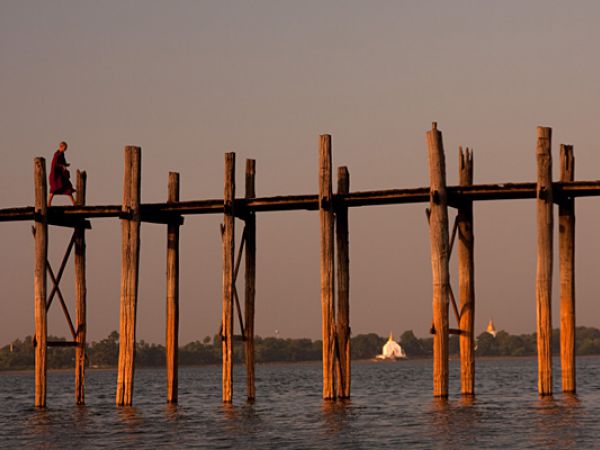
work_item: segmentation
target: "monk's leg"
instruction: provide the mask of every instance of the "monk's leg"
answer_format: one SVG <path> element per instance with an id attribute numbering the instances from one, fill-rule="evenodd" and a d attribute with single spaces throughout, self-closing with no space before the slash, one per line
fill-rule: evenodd
<path id="1" fill-rule="evenodd" d="M 48 202 L 48 206 L 52 206 L 51 205 L 54 195 L 55 194 L 51 193 L 49 195 Z"/>

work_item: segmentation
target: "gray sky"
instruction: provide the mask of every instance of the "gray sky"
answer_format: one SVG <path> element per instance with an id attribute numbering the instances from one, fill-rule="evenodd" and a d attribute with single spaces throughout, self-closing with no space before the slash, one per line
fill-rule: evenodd
<path id="1" fill-rule="evenodd" d="M 457 147 L 461 145 L 475 148 L 475 182 L 534 181 L 536 125 L 553 126 L 554 172 L 557 177 L 559 143 L 575 145 L 577 179 L 600 179 L 595 117 L 600 117 L 600 63 L 598 57 L 600 3 L 593 1 L 454 1 L 450 2 L 356 1 L 48 1 L 0 1 L 0 123 L 1 147 L 0 208 L 33 204 L 33 157 L 51 158 L 60 140 L 69 141 L 68 162 L 88 172 L 88 204 L 120 204 L 124 145 L 142 146 L 142 201 L 165 201 L 168 170 L 181 172 L 182 199 L 222 198 L 223 152 L 237 152 L 238 182 L 242 187 L 244 158 L 257 158 L 257 195 L 315 193 L 317 189 L 317 141 L 320 133 L 333 134 L 334 164 L 349 166 L 352 190 L 426 186 L 428 179 L 425 132 L 435 120 L 444 134 L 449 184 L 457 183 Z M 351 322 L 353 333 L 413 330 L 426 337 L 431 321 L 431 274 L 427 225 L 423 205 L 353 208 L 350 213 L 351 265 Z M 258 218 L 257 335 L 320 336 L 319 257 L 319 224 L 317 212 L 262 213 Z M 480 331 L 492 315 L 498 327 L 518 334 L 535 329 L 535 206 L 530 200 L 478 203 L 475 208 L 476 258 L 476 327 Z M 216 334 L 220 322 L 221 256 L 218 216 L 187 217 L 181 240 L 181 343 Z M 0 344 L 33 332 L 33 243 L 29 223 L 2 223 Z M 97 341 L 119 326 L 120 226 L 116 219 L 95 220 L 88 236 L 88 339 Z M 160 343 L 164 340 L 166 227 L 143 223 L 138 338 Z M 577 324 L 600 326 L 596 303 L 600 285 L 597 266 L 600 199 L 577 200 Z M 51 228 L 50 258 L 56 268 L 69 238 L 68 230 Z M 56 304 L 49 314 L 49 333 L 66 336 L 68 329 Z M 62 288 L 72 304 L 72 268 L 70 264 Z M 553 324 L 558 327 L 558 286 L 555 282 Z M 456 260 L 451 261 L 456 285 Z"/>

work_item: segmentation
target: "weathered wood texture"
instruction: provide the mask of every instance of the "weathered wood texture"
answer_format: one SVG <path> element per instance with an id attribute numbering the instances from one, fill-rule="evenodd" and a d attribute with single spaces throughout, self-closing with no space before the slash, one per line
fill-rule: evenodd
<path id="1" fill-rule="evenodd" d="M 34 163 L 35 205 L 35 257 L 34 290 L 35 332 L 35 407 L 46 407 L 47 361 L 47 310 L 46 305 L 47 283 L 47 262 L 48 240 L 47 209 L 47 190 L 45 158 L 35 158 Z"/>
<path id="2" fill-rule="evenodd" d="M 81 405 L 85 403 L 85 375 L 86 343 L 87 319 L 86 321 L 87 310 L 86 295 L 87 297 L 86 274 L 86 246 L 85 235 L 86 227 L 83 223 L 76 227 L 74 232 L 75 250 L 75 284 L 76 306 L 76 331 L 75 340 L 78 344 L 75 349 L 75 395 L 76 403 Z M 77 176 L 76 187 L 77 191 L 76 198 L 76 205 L 81 206 L 85 205 L 86 199 L 86 185 L 87 179 L 86 172 L 77 171 Z"/>
<path id="3" fill-rule="evenodd" d="M 538 393 L 543 396 L 552 394 L 552 371 L 551 336 L 552 332 L 551 321 L 551 298 L 553 254 L 553 202 L 552 181 L 551 128 L 543 127 L 537 127 L 537 136 L 536 154 L 537 162 L 537 258 L 536 291 L 537 340 L 538 360 Z"/>
<path id="4" fill-rule="evenodd" d="M 474 275 L 474 240 L 473 217 L 473 200 L 463 200 L 458 206 L 458 272 L 459 288 L 460 316 L 459 328 L 462 332 L 460 336 L 461 374 L 461 391 L 463 395 L 474 395 L 475 368 L 474 353 L 474 328 L 475 306 Z M 460 147 L 459 156 L 459 177 L 461 186 L 468 186 L 473 184 L 473 153 L 468 148 L 464 151 Z"/>
<path id="5" fill-rule="evenodd" d="M 246 240 L 245 253 L 245 306 L 244 310 L 245 314 L 245 357 L 247 377 L 247 399 L 252 402 L 256 397 L 255 386 L 254 330 L 255 314 L 256 278 L 256 214 L 252 211 L 248 211 L 245 217 L 245 236 Z M 255 182 L 255 177 L 256 171 L 254 159 L 247 159 L 246 164 L 245 187 L 245 196 L 247 200 L 256 197 Z"/>
<path id="6" fill-rule="evenodd" d="M 575 206 L 573 197 L 563 196 L 559 203 L 559 242 L 561 295 L 560 312 L 560 330 L 562 386 L 563 392 L 574 393 L 576 389 L 575 338 L 576 321 L 575 316 Z M 574 182 L 574 162 L 573 145 L 561 145 L 561 182 Z"/>
<path id="7" fill-rule="evenodd" d="M 338 389 L 338 397 L 343 398 L 350 398 L 351 376 L 350 337 L 349 270 L 349 239 L 348 208 L 344 206 L 338 206 L 335 211 L 336 225 L 337 267 L 337 333 L 339 354 Z M 348 194 L 350 181 L 348 167 L 338 167 L 338 184 L 337 189 L 338 195 Z"/>
<path id="8" fill-rule="evenodd" d="M 448 337 L 449 325 L 448 321 L 449 303 L 449 244 L 445 160 L 444 151 L 441 132 L 437 128 L 437 124 L 433 123 L 432 129 L 427 133 L 429 156 L 430 192 L 430 215 L 429 220 L 433 289 L 433 325 L 435 332 L 433 339 L 433 393 L 435 397 L 448 397 Z"/>
<path id="9" fill-rule="evenodd" d="M 321 237 L 320 242 L 320 267 L 321 289 L 322 321 L 322 352 L 323 374 L 323 399 L 329 400 L 336 398 L 334 375 L 334 363 L 335 359 L 334 346 L 334 327 L 334 215 L 332 183 L 331 135 L 321 135 L 319 153 L 319 204 Z"/>
<path id="10" fill-rule="evenodd" d="M 235 195 L 235 153 L 225 153 L 224 191 L 224 217 L 222 242 L 223 246 L 223 274 L 222 319 L 222 398 L 224 403 L 231 403 L 233 394 L 232 376 L 233 356 L 233 306 L 234 284 L 235 231 L 234 227 L 235 221 L 234 201 Z"/>
<path id="11" fill-rule="evenodd" d="M 125 163 L 122 211 L 129 218 L 121 220 L 122 238 L 121 298 L 120 303 L 120 325 L 116 404 L 128 406 L 132 404 L 133 394 L 135 351 L 136 316 L 138 289 L 139 265 L 140 231 L 141 148 L 129 146 L 125 148 Z"/>
<path id="12" fill-rule="evenodd" d="M 175 220 L 167 225 L 167 267 L 166 272 L 167 276 L 166 313 L 166 360 L 167 382 L 167 403 L 177 403 L 178 399 L 178 344 L 179 322 L 179 247 L 180 221 Z M 168 203 L 178 203 L 180 195 L 179 178 L 179 173 L 170 172 L 168 180 Z"/>

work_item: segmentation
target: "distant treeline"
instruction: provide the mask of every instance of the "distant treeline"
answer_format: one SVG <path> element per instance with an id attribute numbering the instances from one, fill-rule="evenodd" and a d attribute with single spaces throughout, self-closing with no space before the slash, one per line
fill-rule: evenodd
<path id="1" fill-rule="evenodd" d="M 318 340 L 302 339 L 283 339 L 272 337 L 263 338 L 258 336 L 255 339 L 255 359 L 257 363 L 270 362 L 291 362 L 320 360 L 322 342 Z M 477 337 L 476 356 L 529 356 L 537 354 L 536 334 L 511 335 L 501 330 L 495 337 L 485 332 Z M 218 337 L 211 338 L 207 336 L 201 341 L 195 341 L 180 347 L 179 358 L 180 365 L 218 364 L 221 360 L 221 347 Z M 18 339 L 0 349 L 0 370 L 30 369 L 34 367 L 34 350 L 32 337 L 29 336 L 22 340 Z M 87 346 L 87 359 L 89 367 L 117 367 L 119 335 L 115 330 L 108 337 L 98 342 L 93 342 Z M 351 345 L 352 360 L 369 359 L 380 353 L 387 338 L 372 333 L 352 336 Z M 143 367 L 159 367 L 165 365 L 165 346 L 147 343 L 142 340 L 136 344 L 136 365 Z M 410 329 L 402 334 L 399 341 L 409 358 L 427 358 L 432 356 L 432 338 L 417 338 Z M 600 329 L 587 327 L 576 327 L 576 354 L 581 355 L 600 354 Z M 57 369 L 74 367 L 74 349 L 70 347 L 49 347 L 48 352 L 48 367 Z M 236 342 L 234 346 L 234 362 L 240 363 L 244 361 L 242 342 Z M 449 343 L 451 355 L 459 355 L 459 337 L 452 334 Z M 552 346 L 554 354 L 559 354 L 559 330 L 553 330 Z M 64 340 L 56 337 L 48 337 L 51 341 Z"/>

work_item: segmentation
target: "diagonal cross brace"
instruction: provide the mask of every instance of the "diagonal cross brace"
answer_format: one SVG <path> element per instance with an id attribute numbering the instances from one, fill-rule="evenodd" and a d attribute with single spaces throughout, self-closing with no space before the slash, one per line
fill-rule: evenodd
<path id="1" fill-rule="evenodd" d="M 76 339 L 77 334 L 74 328 L 70 315 L 62 294 L 58 286 L 58 282 L 54 274 L 49 262 L 47 262 L 47 270 L 50 277 L 53 282 L 63 311 L 67 320 L 73 339 Z"/>
<path id="2" fill-rule="evenodd" d="M 239 271 L 245 243 L 246 239 L 246 227 L 244 227 L 236 261 L 234 271 L 233 290 L 233 294 L 237 310 L 239 323 L 240 323 L 241 335 L 243 337 L 245 336 L 245 332 L 239 297 L 237 292 L 236 283 L 237 278 Z M 223 331 L 223 325 L 221 324 L 218 335 L 222 337 Z M 224 230 L 223 224 L 221 227 L 221 236 L 223 236 Z"/>
<path id="3" fill-rule="evenodd" d="M 55 295 L 58 294 L 59 299 L 64 314 L 69 326 L 72 335 L 75 340 L 77 333 L 74 328 L 70 315 L 59 286 L 61 280 L 73 247 L 75 243 L 76 232 L 74 231 L 60 266 L 57 276 L 54 274 L 49 260 L 46 261 L 47 271 L 53 284 L 53 288 L 46 303 L 46 310 L 49 310 Z M 35 238 L 35 228 L 32 226 L 32 233 Z"/>
<path id="4" fill-rule="evenodd" d="M 461 314 L 460 314 L 452 288 L 450 282 L 448 286 L 449 290 L 449 295 L 455 316 L 458 324 L 460 322 L 460 318 Z M 458 215 L 456 215 L 455 218 L 452 232 L 449 244 L 449 259 L 451 255 L 458 229 Z M 428 222 L 430 217 L 430 211 L 428 207 L 425 211 Z"/>

